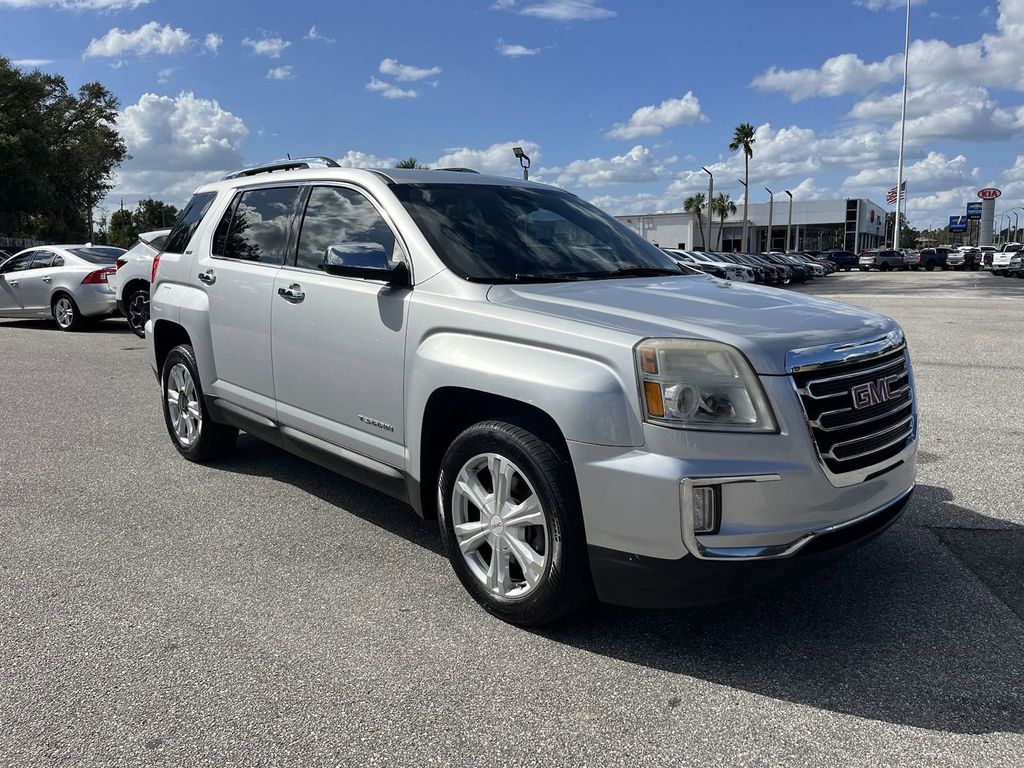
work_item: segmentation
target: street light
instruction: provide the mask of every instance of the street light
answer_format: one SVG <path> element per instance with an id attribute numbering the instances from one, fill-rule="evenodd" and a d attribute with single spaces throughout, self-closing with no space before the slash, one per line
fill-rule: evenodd
<path id="1" fill-rule="evenodd" d="M 774 192 L 766 187 L 764 189 L 769 192 L 770 198 L 769 216 L 768 221 L 767 239 L 765 253 L 771 253 L 772 249 L 772 238 L 773 218 Z"/>
<path id="2" fill-rule="evenodd" d="M 791 244 L 790 233 L 792 221 L 793 199 L 793 195 L 791 191 L 785 189 L 785 193 L 789 199 L 789 207 L 786 234 L 786 242 L 784 250 L 787 254 Z"/>
<path id="3" fill-rule="evenodd" d="M 748 242 L 748 222 L 746 217 L 742 224 L 742 237 L 741 248 L 743 253 L 749 253 Z M 748 184 L 744 180 L 736 179 L 747 191 Z"/>
<path id="4" fill-rule="evenodd" d="M 1019 226 L 1019 219 L 1016 210 L 1012 210 L 1007 214 L 1013 214 L 1015 223 L 1014 228 L 1013 242 L 1019 242 L 1017 238 L 1017 234 Z"/>
<path id="5" fill-rule="evenodd" d="M 529 156 L 526 155 L 522 147 L 513 147 L 513 152 L 516 158 L 518 158 L 523 169 L 523 175 L 524 181 L 529 181 L 529 170 L 531 162 Z"/>
<path id="6" fill-rule="evenodd" d="M 1019 243 L 1021 240 L 1021 234 L 1019 230 L 1019 225 L 1015 230 L 1015 236 L 1014 241 Z M 1018 210 L 1024 211 L 1024 206 L 1020 206 Z"/>
<path id="7" fill-rule="evenodd" d="M 702 170 L 709 175 L 708 200 L 707 199 L 708 215 L 708 225 L 707 236 L 705 239 L 705 250 L 709 250 L 707 241 L 711 239 L 713 211 L 712 209 L 714 186 L 714 177 L 712 172 L 705 167 L 702 167 Z"/>

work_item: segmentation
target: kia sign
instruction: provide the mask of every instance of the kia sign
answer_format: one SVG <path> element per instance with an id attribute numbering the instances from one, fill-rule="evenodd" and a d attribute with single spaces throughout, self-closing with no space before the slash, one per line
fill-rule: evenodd
<path id="1" fill-rule="evenodd" d="M 978 191 L 977 196 L 983 200 L 993 200 L 1001 196 L 1001 190 L 994 188 L 986 188 Z"/>

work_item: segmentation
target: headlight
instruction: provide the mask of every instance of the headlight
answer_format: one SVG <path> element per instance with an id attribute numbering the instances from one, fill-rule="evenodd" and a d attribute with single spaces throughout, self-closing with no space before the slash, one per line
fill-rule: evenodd
<path id="1" fill-rule="evenodd" d="M 747 361 L 737 349 L 718 342 L 676 339 L 648 339 L 637 345 L 635 353 L 645 418 L 648 422 L 672 427 L 716 431 L 759 432 L 776 432 L 777 425 L 760 382 Z"/>

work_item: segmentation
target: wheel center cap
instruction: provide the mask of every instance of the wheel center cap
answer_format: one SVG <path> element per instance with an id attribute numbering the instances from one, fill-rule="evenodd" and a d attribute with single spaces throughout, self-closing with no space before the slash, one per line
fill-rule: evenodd
<path id="1" fill-rule="evenodd" d="M 187 410 L 188 401 L 186 396 L 184 392 L 180 392 L 178 395 L 178 409 L 183 412 Z"/>
<path id="2" fill-rule="evenodd" d="M 489 528 L 492 533 L 499 535 L 503 533 L 504 527 L 503 522 L 500 517 L 496 515 L 490 518 L 489 524 Z"/>

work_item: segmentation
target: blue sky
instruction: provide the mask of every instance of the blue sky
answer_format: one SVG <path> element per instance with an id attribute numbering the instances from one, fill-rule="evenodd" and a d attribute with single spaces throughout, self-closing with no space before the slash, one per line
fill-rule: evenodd
<path id="1" fill-rule="evenodd" d="M 285 155 L 326 154 L 352 164 L 382 164 L 411 154 L 430 164 L 465 165 L 506 175 L 518 172 L 510 146 L 521 142 L 533 156 L 535 177 L 567 187 L 616 213 L 679 209 L 686 194 L 707 188 L 701 165 L 713 167 L 717 189 L 741 198 L 742 162 L 726 149 L 734 125 L 745 120 L 758 128 L 752 169 L 752 201 L 764 199 L 763 186 L 793 190 L 800 197 L 868 196 L 881 203 L 895 182 L 898 110 L 902 73 L 903 23 L 900 0 L 790 0 L 784 3 L 721 3 L 631 0 L 295 0 L 290 3 L 211 0 L 0 0 L 0 55 L 65 76 L 72 86 L 98 78 L 122 100 L 121 129 L 135 158 L 123 167 L 114 196 L 130 202 L 151 194 L 179 204 L 198 183 L 238 167 Z M 937 224 L 990 183 L 1005 190 L 999 208 L 1022 204 L 1024 196 L 1024 95 L 1024 0 L 992 0 L 988 6 L 941 0 L 915 0 L 907 168 L 910 219 L 917 226 Z"/>

